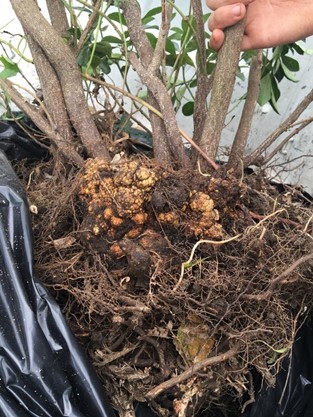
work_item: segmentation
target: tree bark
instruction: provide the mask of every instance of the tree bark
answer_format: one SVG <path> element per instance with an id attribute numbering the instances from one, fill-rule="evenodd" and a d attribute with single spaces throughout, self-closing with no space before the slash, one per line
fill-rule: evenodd
<path id="1" fill-rule="evenodd" d="M 88 108 L 81 82 L 81 75 L 77 65 L 73 54 L 58 33 L 45 19 L 41 14 L 34 0 L 11 0 L 12 6 L 18 18 L 25 29 L 40 46 L 57 74 L 62 90 L 66 107 L 72 123 L 88 154 L 93 157 L 97 156 L 109 160 L 110 155 L 103 142 Z"/>
<path id="2" fill-rule="evenodd" d="M 253 59 L 250 67 L 247 94 L 238 129 L 233 142 L 227 166 L 227 168 L 237 171 L 242 169 L 242 165 L 245 147 L 249 136 L 250 131 L 255 108 L 259 94 L 262 65 L 262 60 L 263 54 L 262 50 L 258 50 L 256 55 Z"/>
<path id="3" fill-rule="evenodd" d="M 196 33 L 195 33 L 197 44 L 197 88 L 195 97 L 193 118 L 194 126 L 193 139 L 195 142 L 199 142 L 204 128 L 206 113 L 206 102 L 210 89 L 210 84 L 206 70 L 206 53 L 205 36 L 202 5 L 198 0 L 192 0 L 192 5 L 195 22 L 195 27 Z"/>
<path id="4" fill-rule="evenodd" d="M 65 37 L 69 34 L 67 32 L 69 28 L 69 25 L 64 5 L 62 1 L 63 0 L 46 0 L 46 2 L 51 22 L 51 24 L 55 30 L 59 33 L 61 37 Z"/>
<path id="5" fill-rule="evenodd" d="M 153 63 L 155 74 L 153 75 L 158 76 L 158 69 L 155 64 L 154 52 L 152 47 L 141 24 L 141 11 L 140 6 L 137 0 L 125 0 L 121 2 L 121 7 L 128 25 L 130 36 L 139 56 L 141 63 L 146 70 L 148 69 L 151 63 Z M 164 121 L 151 112 L 149 110 L 149 115 L 151 123 L 153 136 L 153 142 L 154 156 L 156 160 L 166 165 L 171 166 L 173 162 L 170 148 L 167 139 L 168 135 Z M 148 92 L 148 102 L 155 108 L 160 111 L 161 111 L 159 103 L 151 92 L 148 84 L 147 86 Z"/>
<path id="6" fill-rule="evenodd" d="M 141 64 L 140 60 L 136 57 L 135 53 L 129 52 L 129 60 L 138 74 L 142 82 L 147 86 L 148 86 L 151 93 L 158 104 L 165 123 L 166 137 L 174 159 L 175 158 L 177 167 L 181 167 L 188 168 L 190 164 L 190 160 L 188 157 L 182 141 L 180 132 L 177 124 L 176 115 L 169 95 L 165 86 L 160 79 L 153 74 Z"/>
<path id="7" fill-rule="evenodd" d="M 225 30 L 225 41 L 218 54 L 213 84 L 210 101 L 203 132 L 200 141 L 200 146 L 208 156 L 214 160 L 216 157 L 220 140 L 233 90 L 240 56 L 241 44 L 244 28 L 244 20 Z"/>
<path id="8" fill-rule="evenodd" d="M 65 160 L 71 155 L 77 154 L 75 160 L 79 161 L 78 155 L 75 149 L 74 140 L 69 118 L 64 101 L 61 87 L 57 76 L 39 45 L 29 36 L 25 30 L 27 40 L 33 59 L 39 79 L 44 99 L 44 103 L 47 110 L 53 123 L 53 129 L 58 132 L 62 140 L 59 140 L 55 145 L 61 152 Z"/>

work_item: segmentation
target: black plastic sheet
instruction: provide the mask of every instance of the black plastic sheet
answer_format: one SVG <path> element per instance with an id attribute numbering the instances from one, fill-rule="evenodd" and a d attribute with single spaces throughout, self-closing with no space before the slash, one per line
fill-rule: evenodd
<path id="1" fill-rule="evenodd" d="M 57 304 L 42 285 L 33 272 L 32 239 L 27 202 L 21 185 L 4 154 L 0 150 L 0 415 L 7 417 L 64 417 L 112 417 L 113 413 L 94 370 L 88 361 L 81 347 L 70 331 Z"/>
<path id="2" fill-rule="evenodd" d="M 30 138 L 21 127 L 24 123 L 28 128 L 37 129 L 29 120 L 22 117 L 18 122 L 13 120 L 9 121 L 0 120 L 0 148 L 6 155 L 9 160 L 19 160 L 23 159 L 34 160 L 47 160 L 49 157 L 49 153 L 47 149 L 31 138 Z M 16 113 L 15 115 L 17 119 L 20 115 Z"/>
<path id="3" fill-rule="evenodd" d="M 271 388 L 263 388 L 256 396 L 256 400 L 248 412 L 243 415 L 243 417 L 313 417 L 313 338 L 312 319 L 310 318 L 302 327 L 298 333 L 290 356 L 283 361 L 282 369 L 277 377 L 275 387 Z"/>

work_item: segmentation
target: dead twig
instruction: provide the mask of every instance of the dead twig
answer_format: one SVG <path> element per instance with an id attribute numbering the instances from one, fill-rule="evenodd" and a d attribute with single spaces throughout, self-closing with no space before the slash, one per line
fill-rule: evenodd
<path id="1" fill-rule="evenodd" d="M 302 121 L 304 122 L 300 124 L 300 126 L 295 129 L 285 138 L 282 141 L 269 155 L 264 158 L 263 163 L 265 167 L 269 161 L 277 155 L 279 151 L 281 151 L 286 144 L 295 136 L 306 127 L 313 121 L 313 118 Z"/>
<path id="2" fill-rule="evenodd" d="M 313 253 L 309 253 L 308 255 L 303 256 L 297 260 L 289 267 L 277 277 L 271 281 L 267 291 L 264 292 L 260 294 L 247 294 L 242 296 L 242 298 L 249 300 L 253 300 L 260 301 L 268 299 L 273 293 L 276 287 L 280 284 L 297 268 L 304 263 L 312 259 L 313 257 Z"/>
<path id="3" fill-rule="evenodd" d="M 212 366 L 226 361 L 238 354 L 238 348 L 230 349 L 226 352 L 216 356 L 208 358 L 202 361 L 196 363 L 185 371 L 178 375 L 160 384 L 148 392 L 146 395 L 147 400 L 151 401 L 165 391 L 173 387 L 174 386 L 179 384 L 198 373 L 201 370 L 206 367 Z"/>
<path id="4" fill-rule="evenodd" d="M 301 102 L 285 121 L 271 134 L 265 139 L 263 143 L 249 155 L 245 158 L 244 162 L 245 166 L 251 165 L 257 161 L 265 150 L 274 143 L 277 138 L 286 131 L 293 125 L 303 112 L 310 104 L 313 100 L 313 90 L 312 89 L 304 99 Z"/>
<path id="5" fill-rule="evenodd" d="M 279 217 L 278 216 L 275 220 L 285 224 L 291 225 L 296 227 L 300 227 L 301 225 L 300 223 L 293 221 L 292 220 Z M 269 219 L 268 218 L 268 216 L 260 215 L 251 211 L 249 211 L 249 213 L 252 219 L 259 220 Z M 270 220 L 272 220 L 271 218 Z"/>

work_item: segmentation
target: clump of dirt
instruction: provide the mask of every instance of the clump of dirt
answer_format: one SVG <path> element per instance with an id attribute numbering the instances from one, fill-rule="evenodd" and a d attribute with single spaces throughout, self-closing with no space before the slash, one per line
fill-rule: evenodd
<path id="1" fill-rule="evenodd" d="M 209 177 L 187 171 L 173 172 L 155 164 L 150 160 L 137 157 L 114 164 L 95 159 L 87 161 L 82 171 L 57 178 L 47 164 L 35 168 L 27 180 L 30 203 L 37 207 L 38 213 L 33 215 L 36 268 L 42 280 L 53 291 L 77 337 L 82 341 L 114 405 L 122 416 L 126 416 L 134 401 L 147 402 L 161 416 L 192 416 L 203 408 L 209 409 L 215 403 L 226 412 L 234 407 L 244 409 L 243 395 L 248 394 L 248 403 L 253 400 L 253 384 L 250 372 L 258 371 L 266 384 L 273 384 L 283 356 L 289 353 L 297 330 L 305 318 L 305 312 L 311 302 L 306 295 L 311 292 L 313 267 L 312 226 L 312 206 L 301 204 L 292 190 L 288 194 L 280 192 L 260 176 L 251 175 L 239 180 L 221 168 L 214 176 Z"/>

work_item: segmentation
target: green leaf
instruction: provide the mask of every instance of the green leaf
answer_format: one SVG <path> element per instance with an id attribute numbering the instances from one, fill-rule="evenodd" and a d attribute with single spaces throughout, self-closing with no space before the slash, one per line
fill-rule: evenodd
<path id="1" fill-rule="evenodd" d="M 313 49 L 304 48 L 304 46 L 298 43 L 293 45 L 295 46 L 294 47 L 297 51 L 299 54 L 298 50 L 302 50 L 302 54 L 313 55 Z"/>
<path id="2" fill-rule="evenodd" d="M 100 30 L 103 32 L 106 32 L 108 30 L 109 26 L 110 25 L 103 25 L 105 26 L 101 26 Z"/>
<path id="3" fill-rule="evenodd" d="M 148 93 L 147 90 L 143 90 L 138 93 L 138 98 L 139 98 L 146 101 L 148 97 Z"/>
<path id="4" fill-rule="evenodd" d="M 102 41 L 105 41 L 111 44 L 111 45 L 117 43 L 115 44 L 121 45 L 119 44 L 123 44 L 123 42 L 120 38 L 110 35 L 108 36 L 104 36 L 106 37 L 102 38 Z"/>
<path id="5" fill-rule="evenodd" d="M 277 83 L 275 78 L 271 78 L 272 94 L 269 103 L 273 109 L 277 114 L 280 114 L 279 111 L 277 103 L 279 99 L 281 94 Z"/>
<path id="6" fill-rule="evenodd" d="M 105 74 L 108 75 L 111 71 L 110 61 L 109 61 L 107 57 L 104 57 L 100 62 L 98 65 L 99 69 Z"/>
<path id="7" fill-rule="evenodd" d="M 114 127 L 115 127 L 116 131 L 118 129 L 120 130 L 127 131 L 132 127 L 132 123 L 130 115 L 125 111 L 124 111 L 117 122 L 116 122 Z"/>
<path id="8" fill-rule="evenodd" d="M 277 46 L 279 47 L 274 47 L 273 50 L 273 58 L 271 59 L 276 60 L 277 60 L 283 55 L 284 51 L 284 46 Z"/>
<path id="9" fill-rule="evenodd" d="M 298 43 L 294 43 L 291 45 L 292 49 L 293 49 L 300 55 L 304 55 L 305 51 Z"/>
<path id="10" fill-rule="evenodd" d="M 88 64 L 90 57 L 91 52 L 88 44 L 84 44 L 79 53 L 76 60 L 78 65 L 82 67 L 86 66 Z"/>
<path id="11" fill-rule="evenodd" d="M 272 96 L 272 98 L 269 102 L 269 103 L 273 109 L 277 114 L 281 114 L 279 112 L 278 106 L 276 101 Z"/>
<path id="12" fill-rule="evenodd" d="M 188 43 L 186 47 L 186 52 L 188 52 L 189 53 L 194 51 L 198 49 L 198 45 L 196 40 L 195 39 L 191 39 Z"/>
<path id="13" fill-rule="evenodd" d="M 246 51 L 242 53 L 241 58 L 242 59 L 248 64 L 251 64 L 252 59 L 256 56 L 256 50 L 248 50 L 250 51 Z"/>
<path id="14" fill-rule="evenodd" d="M 216 65 L 216 64 L 217 63 L 208 61 L 206 67 L 207 73 L 208 75 L 212 74 L 213 71 Z"/>
<path id="15" fill-rule="evenodd" d="M 68 37 L 75 37 L 76 39 L 80 39 L 81 35 L 81 31 L 80 28 L 76 27 L 71 28 L 67 29 L 67 33 L 71 36 Z"/>
<path id="16" fill-rule="evenodd" d="M 271 98 L 272 94 L 272 89 L 271 78 L 270 74 L 267 74 L 263 77 L 262 78 L 260 84 L 260 91 L 258 99 L 258 103 L 261 107 L 262 106 L 269 102 Z"/>
<path id="17" fill-rule="evenodd" d="M 181 101 L 184 96 L 186 92 L 187 88 L 185 84 L 183 84 L 183 85 L 179 87 L 175 95 L 177 101 L 180 102 L 181 102 Z"/>
<path id="18" fill-rule="evenodd" d="M 278 70 L 276 71 L 274 75 L 275 79 L 279 82 L 281 82 L 285 77 L 284 70 L 283 72 L 282 66 L 279 66 Z"/>
<path id="19" fill-rule="evenodd" d="M 182 19 L 182 23 L 181 25 L 183 30 L 185 31 L 189 28 L 193 27 L 195 22 L 194 17 L 193 15 L 187 15 Z"/>
<path id="20" fill-rule="evenodd" d="M 275 60 L 272 60 L 270 63 L 270 69 L 274 75 L 275 73 L 281 69 L 281 59 L 279 58 Z"/>
<path id="21" fill-rule="evenodd" d="M 176 62 L 177 57 L 175 53 L 175 55 L 171 55 L 167 54 L 165 58 L 166 64 L 167 66 L 172 67 L 173 67 Z"/>
<path id="22" fill-rule="evenodd" d="M 282 59 L 282 61 L 287 68 L 291 71 L 293 72 L 297 72 L 300 70 L 300 66 L 298 61 L 295 59 L 291 57 L 287 56 L 283 56 Z"/>
<path id="23" fill-rule="evenodd" d="M 142 27 L 146 30 L 159 30 L 159 26 L 157 25 L 147 25 L 149 24 L 145 25 Z"/>
<path id="24" fill-rule="evenodd" d="M 210 12 L 203 15 L 203 22 L 206 23 L 206 22 L 209 18 L 211 14 Z"/>
<path id="25" fill-rule="evenodd" d="M 148 28 L 149 26 L 148 27 L 149 23 L 150 23 L 156 20 L 152 17 L 149 18 L 146 18 L 144 21 L 142 18 L 142 21 L 143 27 Z M 156 27 L 158 27 L 157 25 Z"/>
<path id="26" fill-rule="evenodd" d="M 279 90 L 278 84 L 275 79 L 276 78 L 272 78 L 271 80 L 272 92 L 272 98 L 274 98 L 277 102 L 280 97 L 281 93 L 280 92 L 280 88 Z"/>
<path id="27" fill-rule="evenodd" d="M 145 24 L 147 23 L 147 19 L 153 18 L 154 17 L 162 12 L 162 7 L 156 7 L 152 9 L 148 11 L 148 12 L 142 19 L 142 23 Z"/>
<path id="28" fill-rule="evenodd" d="M 100 63 L 101 61 L 101 56 L 99 56 L 96 54 L 92 55 L 91 59 L 90 64 L 95 70 Z"/>
<path id="29" fill-rule="evenodd" d="M 242 81 L 245 81 L 245 76 L 241 71 L 239 68 L 236 72 L 236 76 Z"/>
<path id="30" fill-rule="evenodd" d="M 172 33 L 167 37 L 170 39 L 178 40 L 180 41 L 182 37 L 183 33 L 182 29 L 177 27 L 173 27 L 172 29 L 171 27 L 171 31 Z"/>
<path id="31" fill-rule="evenodd" d="M 168 39 L 173 40 L 181 41 L 182 36 L 181 32 L 177 32 L 172 34 L 168 37 Z"/>
<path id="32" fill-rule="evenodd" d="M 193 67 L 195 66 L 194 62 L 189 55 L 185 52 L 183 53 L 182 54 L 180 60 L 180 64 L 182 65 L 186 65 L 186 64 L 191 66 Z"/>
<path id="33" fill-rule="evenodd" d="M 6 79 L 10 77 L 12 77 L 16 75 L 20 72 L 20 70 L 17 64 L 16 64 L 8 58 L 3 56 L 1 56 L 0 59 L 1 63 L 3 64 L 4 68 L 0 73 L 0 78 L 2 79 Z"/>
<path id="34" fill-rule="evenodd" d="M 217 55 L 216 51 L 212 50 L 209 46 L 207 49 L 207 60 L 212 62 L 216 62 L 217 56 Z"/>
<path id="35" fill-rule="evenodd" d="M 181 41 L 182 44 L 187 42 L 194 37 L 193 26 L 194 28 L 194 20 L 193 16 L 186 16 L 185 19 L 182 20 L 182 25 L 183 33 Z"/>
<path id="36" fill-rule="evenodd" d="M 188 101 L 190 102 L 185 103 L 182 108 L 182 111 L 183 115 L 187 116 L 191 116 L 193 114 L 194 110 L 194 102 L 192 101 Z"/>
<path id="37" fill-rule="evenodd" d="M 124 15 L 123 15 L 119 12 L 114 12 L 110 14 L 109 13 L 108 18 L 119 23 L 124 24 L 122 25 L 126 26 L 126 21 Z"/>
<path id="38" fill-rule="evenodd" d="M 157 40 L 156 36 L 151 33 L 147 32 L 146 34 L 150 43 L 153 48 L 154 50 L 157 42 Z"/>
<path id="39" fill-rule="evenodd" d="M 95 49 L 95 53 L 99 56 L 106 56 L 111 57 L 112 51 L 112 47 L 110 43 L 103 40 L 100 40 L 102 41 L 96 43 Z"/>
<path id="40" fill-rule="evenodd" d="M 293 82 L 298 82 L 299 80 L 295 77 L 294 73 L 290 71 L 286 65 L 285 65 L 283 61 L 281 61 L 281 66 L 286 77 L 288 79 Z"/>
<path id="41" fill-rule="evenodd" d="M 167 38 L 166 42 L 166 46 L 165 48 L 166 52 L 170 53 L 168 54 L 176 55 L 176 50 L 175 45 L 171 40 Z"/>

